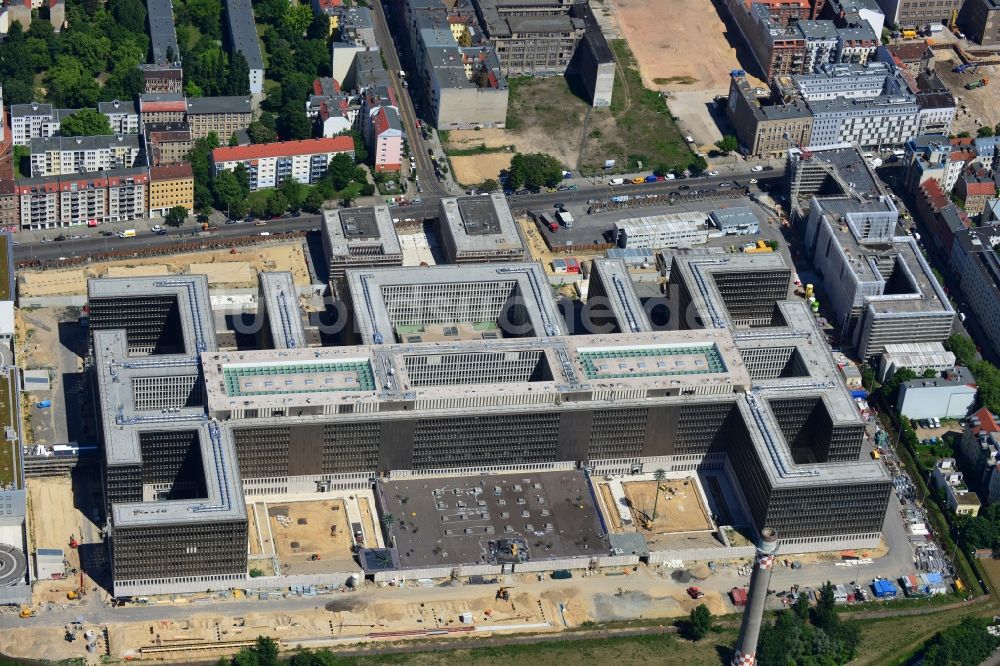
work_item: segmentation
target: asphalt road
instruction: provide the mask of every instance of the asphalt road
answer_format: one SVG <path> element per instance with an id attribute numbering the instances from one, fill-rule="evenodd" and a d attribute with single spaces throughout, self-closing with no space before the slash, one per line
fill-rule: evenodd
<path id="1" fill-rule="evenodd" d="M 437 179 L 433 165 L 430 161 L 423 137 L 417 126 L 417 117 L 408 91 L 398 73 L 403 70 L 395 42 L 389 29 L 386 15 L 381 0 L 376 0 L 373 4 L 375 9 L 374 18 L 374 28 L 377 42 L 385 55 L 388 67 L 388 72 L 393 88 L 397 93 L 396 98 L 406 137 L 415 160 L 417 173 L 421 185 L 428 195 L 446 195 L 448 191 Z"/>
<path id="2" fill-rule="evenodd" d="M 168 227 L 165 236 L 138 229 L 134 238 L 119 238 L 115 236 L 102 236 L 95 230 L 79 229 L 81 234 L 91 233 L 81 238 L 46 242 L 21 242 L 14 248 L 15 260 L 48 260 L 91 256 L 111 251 L 129 249 L 139 251 L 143 249 L 171 244 L 190 243 L 202 238 L 193 224 L 176 229 Z M 783 168 L 757 174 L 741 174 L 658 182 L 639 185 L 626 184 L 612 187 L 605 184 L 594 185 L 583 179 L 571 181 L 579 186 L 579 190 L 508 196 L 509 207 L 516 213 L 530 210 L 551 208 L 555 203 L 607 198 L 614 195 L 683 192 L 680 188 L 686 185 L 692 190 L 713 188 L 723 182 L 736 182 L 746 186 L 750 176 L 763 176 L 759 180 L 773 182 L 783 178 Z M 248 223 L 220 225 L 217 230 L 203 237 L 212 239 L 245 237 L 263 233 L 274 234 L 315 229 L 321 226 L 321 215 L 304 214 L 299 217 L 293 217 L 267 221 L 265 226 L 256 227 Z M 420 204 L 391 208 L 393 218 L 437 218 L 440 197 L 424 195 Z M 76 231 L 76 229 L 53 229 L 45 234 L 49 238 Z"/>

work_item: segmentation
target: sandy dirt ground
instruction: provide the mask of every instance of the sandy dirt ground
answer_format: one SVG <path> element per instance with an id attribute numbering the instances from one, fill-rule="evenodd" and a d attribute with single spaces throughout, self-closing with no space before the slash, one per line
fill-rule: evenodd
<path id="1" fill-rule="evenodd" d="M 463 185 L 470 186 L 479 184 L 488 179 L 497 179 L 500 171 L 509 168 L 512 155 L 508 153 L 486 153 L 481 155 L 467 156 L 458 156 L 450 157 L 452 168 L 456 181 Z"/>
<path id="2" fill-rule="evenodd" d="M 109 278 L 120 277 L 157 276 L 171 272 L 167 265 L 163 264 L 148 264 L 150 265 L 132 266 L 112 266 L 107 269 L 104 276 Z"/>
<path id="3" fill-rule="evenodd" d="M 72 567 L 79 566 L 77 553 L 69 548 L 68 543 L 72 534 L 79 539 L 81 535 L 81 523 L 85 518 L 75 509 L 70 477 L 46 477 L 30 478 L 27 483 L 31 508 L 31 540 L 34 548 L 61 548 L 66 552 Z"/>
<path id="4" fill-rule="evenodd" d="M 574 140 L 566 140 L 565 136 L 552 135 L 538 128 L 525 127 L 516 131 L 499 129 L 467 130 L 454 130 L 449 132 L 447 149 L 467 149 L 484 145 L 489 148 L 513 145 L 516 152 L 526 153 L 535 152 L 543 152 L 554 156 L 564 164 L 575 164 L 577 159 L 578 146 Z M 508 166 L 511 153 L 493 153 L 491 154 L 472 156 L 469 160 L 475 160 L 487 157 L 499 158 L 506 157 Z M 451 158 L 454 166 L 455 158 Z M 480 178 L 476 183 L 483 182 Z M 496 178 L 496 174 L 489 177 Z"/>
<path id="5" fill-rule="evenodd" d="M 357 497 L 358 508 L 362 519 L 364 535 L 372 535 L 372 537 L 377 543 L 377 537 L 378 531 L 368 499 L 364 497 Z M 366 546 L 368 542 L 368 538 L 366 536 Z"/>
<path id="6" fill-rule="evenodd" d="M 936 73 L 941 77 L 955 97 L 958 104 L 952 130 L 955 134 L 966 131 L 975 136 L 981 126 L 995 127 L 1000 121 L 1000 107 L 997 103 L 998 87 L 997 76 L 1000 76 L 1000 67 L 993 65 L 981 67 L 974 73 L 966 73 L 960 74 L 952 72 L 952 68 L 961 62 L 953 51 L 936 50 L 932 66 Z M 971 91 L 965 89 L 964 85 L 984 77 L 989 78 L 991 83 L 984 87 Z"/>
<path id="7" fill-rule="evenodd" d="M 654 506 L 654 499 L 658 484 L 663 487 L 659 490 L 659 499 L 656 503 L 656 516 L 650 531 L 658 533 L 669 532 L 683 532 L 712 529 L 712 524 L 707 511 L 703 505 L 693 481 L 688 479 L 678 479 L 659 482 L 647 481 L 624 483 L 623 486 L 626 496 L 631 502 L 636 525 L 643 525 L 642 514 L 652 518 Z"/>
<path id="8" fill-rule="evenodd" d="M 131 271 L 138 269 L 142 275 L 150 274 L 140 267 L 155 266 L 160 275 L 166 272 L 177 274 L 192 273 L 192 266 L 208 269 L 217 282 L 236 287 L 256 287 L 255 271 L 291 271 L 296 284 L 309 284 L 309 276 L 305 257 L 300 242 L 276 246 L 246 249 L 235 254 L 224 251 L 189 253 L 174 255 L 167 260 L 162 257 L 93 264 L 85 268 L 55 271 L 23 272 L 19 274 L 21 296 L 53 296 L 82 295 L 86 293 L 86 279 L 93 277 L 103 277 L 106 271 L 113 270 L 118 274 L 136 275 Z M 214 269 L 207 264 L 224 264 L 236 263 L 237 278 L 230 277 L 234 266 Z"/>
<path id="9" fill-rule="evenodd" d="M 738 33 L 730 34 L 719 13 L 726 10 L 704 0 L 672 0 L 668 3 L 661 0 L 611 0 L 617 25 L 635 55 L 646 86 L 651 89 L 673 91 L 727 89 L 729 84 L 729 71 L 739 68 L 748 69 L 750 62 L 744 52 Z"/>
<path id="10" fill-rule="evenodd" d="M 340 500 L 315 501 L 274 504 L 268 506 L 268 515 L 278 554 L 282 562 L 304 562 L 317 555 L 323 560 L 351 558 L 352 537 L 344 503 Z"/>

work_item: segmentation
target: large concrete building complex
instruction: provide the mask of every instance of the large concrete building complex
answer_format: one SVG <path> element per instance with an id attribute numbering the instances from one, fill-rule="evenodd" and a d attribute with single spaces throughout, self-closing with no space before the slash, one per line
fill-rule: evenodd
<path id="1" fill-rule="evenodd" d="M 650 466 L 681 470 L 712 468 L 728 477 L 755 529 L 774 524 L 796 551 L 877 543 L 891 487 L 883 466 L 860 458 L 864 427 L 804 302 L 789 302 L 790 272 L 778 255 L 677 257 L 670 275 L 692 317 L 679 331 L 653 331 L 620 261 L 595 267 L 611 333 L 570 336 L 540 265 L 511 262 L 462 266 L 350 268 L 343 278 L 358 346 L 308 347 L 289 275 L 261 275 L 258 318 L 266 319 L 257 350 L 218 350 L 206 279 L 197 276 L 94 280 L 89 285 L 94 381 L 101 404 L 109 543 L 115 596 L 216 589 L 245 584 L 247 564 L 245 496 L 321 491 L 343 483 L 367 483 L 377 475 L 563 469 L 567 463 L 596 470 Z"/>
<path id="2" fill-rule="evenodd" d="M 402 265 L 402 250 L 388 206 L 380 205 L 369 208 L 341 209 L 323 212 L 322 242 L 331 282 L 343 279 L 347 269 L 356 268 Z"/>
<path id="3" fill-rule="evenodd" d="M 791 199 L 794 212 L 803 230 L 805 246 L 816 270 L 823 278 L 823 294 L 835 314 L 842 344 L 855 349 L 860 358 L 869 358 L 884 352 L 886 343 L 942 342 L 950 335 L 955 315 L 948 299 L 913 238 L 898 233 L 897 223 L 899 212 L 856 145 L 840 145 L 789 150 L 789 168 L 792 184 Z"/>

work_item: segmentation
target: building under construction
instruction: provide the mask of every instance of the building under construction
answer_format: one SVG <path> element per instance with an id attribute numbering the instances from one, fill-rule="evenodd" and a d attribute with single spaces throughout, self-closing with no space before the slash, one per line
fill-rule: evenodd
<path id="1" fill-rule="evenodd" d="M 891 484 L 882 466 L 859 457 L 864 427 L 838 375 L 826 343 L 805 303 L 787 300 L 790 273 L 777 255 L 677 257 L 671 275 L 693 316 L 681 330 L 654 331 L 624 272 L 611 265 L 598 267 L 612 333 L 569 335 L 540 266 L 517 264 L 347 270 L 346 281 L 361 343 L 355 346 L 314 347 L 272 343 L 275 349 L 217 350 L 205 281 L 196 277 L 91 281 L 91 312 L 100 312 L 94 334 L 94 370 L 104 424 L 106 486 L 115 594 L 191 591 L 227 586 L 246 575 L 246 519 L 243 496 L 323 491 L 364 486 L 379 475 L 425 476 L 577 468 L 599 472 L 725 470 L 757 529 L 771 525 L 796 551 L 873 545 L 880 536 Z M 516 309 L 514 334 L 496 325 L 501 312 Z M 133 317 L 133 303 L 156 303 L 156 317 Z M 265 293 L 268 321 L 280 320 L 280 310 Z M 149 545 L 160 538 L 171 541 L 171 558 Z M 264 292 L 274 291 L 282 281 L 264 280 Z M 162 561 L 180 561 L 171 578 Z M 269 335 L 283 339 L 283 324 Z"/>

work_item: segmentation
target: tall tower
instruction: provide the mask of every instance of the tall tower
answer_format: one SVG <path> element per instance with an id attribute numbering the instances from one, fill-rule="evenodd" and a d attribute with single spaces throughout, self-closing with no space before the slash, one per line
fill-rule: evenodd
<path id="1" fill-rule="evenodd" d="M 761 538 L 757 548 L 755 562 L 750 581 L 750 586 L 747 604 L 743 616 L 738 640 L 732 661 L 732 666 L 754 666 L 756 662 L 756 650 L 771 577 L 774 556 L 777 546 L 777 534 L 774 529 L 765 527 L 761 532 Z"/>

